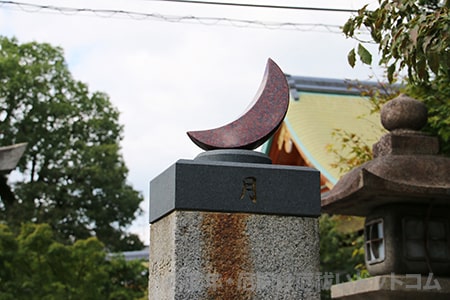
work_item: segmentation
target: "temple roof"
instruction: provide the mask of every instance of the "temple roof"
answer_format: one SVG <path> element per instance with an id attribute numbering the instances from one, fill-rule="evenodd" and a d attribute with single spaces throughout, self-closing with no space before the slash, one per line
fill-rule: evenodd
<path id="1" fill-rule="evenodd" d="M 335 155 L 327 150 L 330 144 L 343 157 L 349 156 L 349 152 L 345 149 L 341 149 L 341 142 L 332 135 L 336 128 L 358 135 L 364 143 L 371 147 L 385 132 L 380 122 L 379 113 L 370 114 L 371 105 L 367 98 L 361 96 L 361 91 L 356 88 L 350 88 L 350 83 L 344 80 L 291 76 L 287 76 L 291 97 L 288 112 L 282 126 L 267 144 L 263 147 L 263 151 L 271 157 L 274 164 L 300 165 L 313 167 L 321 171 L 322 187 L 322 192 L 325 192 L 333 187 L 342 175 L 339 169 L 331 166 L 337 162 Z M 359 82 L 363 85 L 376 86 L 374 82 Z"/>

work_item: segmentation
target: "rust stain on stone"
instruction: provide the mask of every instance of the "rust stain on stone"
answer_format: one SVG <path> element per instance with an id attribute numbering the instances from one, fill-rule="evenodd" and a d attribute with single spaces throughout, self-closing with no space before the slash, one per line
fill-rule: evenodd
<path id="1" fill-rule="evenodd" d="M 204 234 L 204 251 L 205 270 L 209 276 L 208 299 L 253 299 L 253 287 L 248 285 L 248 278 L 253 272 L 253 267 L 249 253 L 249 243 L 246 231 L 246 224 L 249 216 L 245 214 L 215 213 L 205 213 L 203 217 L 202 226 L 202 231 Z"/>

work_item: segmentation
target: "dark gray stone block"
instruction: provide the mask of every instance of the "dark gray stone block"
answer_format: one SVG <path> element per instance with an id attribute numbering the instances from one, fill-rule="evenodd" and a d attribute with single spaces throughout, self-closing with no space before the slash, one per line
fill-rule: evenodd
<path id="1" fill-rule="evenodd" d="M 195 160 L 179 160 L 150 182 L 150 223 L 155 222 L 174 210 L 188 210 L 218 212 L 239 212 L 314 217 L 320 216 L 320 173 L 314 169 L 302 167 L 286 166 L 252 163 L 240 163 L 225 161 Z"/>

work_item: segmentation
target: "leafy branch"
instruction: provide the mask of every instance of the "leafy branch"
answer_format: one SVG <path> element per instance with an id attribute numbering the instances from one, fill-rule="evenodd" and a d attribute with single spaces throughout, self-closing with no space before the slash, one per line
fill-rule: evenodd
<path id="1" fill-rule="evenodd" d="M 379 0 L 379 7 L 374 10 L 369 10 L 367 5 L 360 9 L 355 17 L 349 19 L 343 27 L 343 31 L 347 37 L 357 38 L 359 29 L 363 27 L 369 31 L 373 41 L 379 45 L 378 49 L 381 56 L 379 64 L 387 67 L 387 77 L 390 83 L 394 80 L 394 74 L 406 69 L 408 74 L 408 78 L 411 83 L 422 83 L 426 82 L 435 76 L 450 76 L 450 16 L 449 11 L 450 1 L 426 0 L 419 1 L 413 0 L 397 1 Z M 358 57 L 362 63 L 370 65 L 372 61 L 372 55 L 360 42 L 357 47 L 348 53 L 348 63 L 353 67 Z"/>

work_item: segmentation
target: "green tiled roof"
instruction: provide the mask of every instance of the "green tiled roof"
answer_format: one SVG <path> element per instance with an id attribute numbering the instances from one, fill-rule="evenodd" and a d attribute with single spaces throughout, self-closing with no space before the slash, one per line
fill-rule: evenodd
<path id="1" fill-rule="evenodd" d="M 296 98 L 291 100 L 288 112 L 285 121 L 291 136 L 297 146 L 311 165 L 317 169 L 334 185 L 341 175 L 338 168 L 333 168 L 331 165 L 336 162 L 336 157 L 327 151 L 327 145 L 334 145 L 334 149 L 340 149 L 340 142 L 335 138 L 333 138 L 332 133 L 334 129 L 341 129 L 359 135 L 364 142 L 370 146 L 376 142 L 384 132 L 380 123 L 379 114 L 370 114 L 370 104 L 368 100 L 355 94 L 331 93 L 327 91 L 317 93 L 297 91 Z M 345 156 L 349 155 L 343 151 L 339 154 Z"/>

